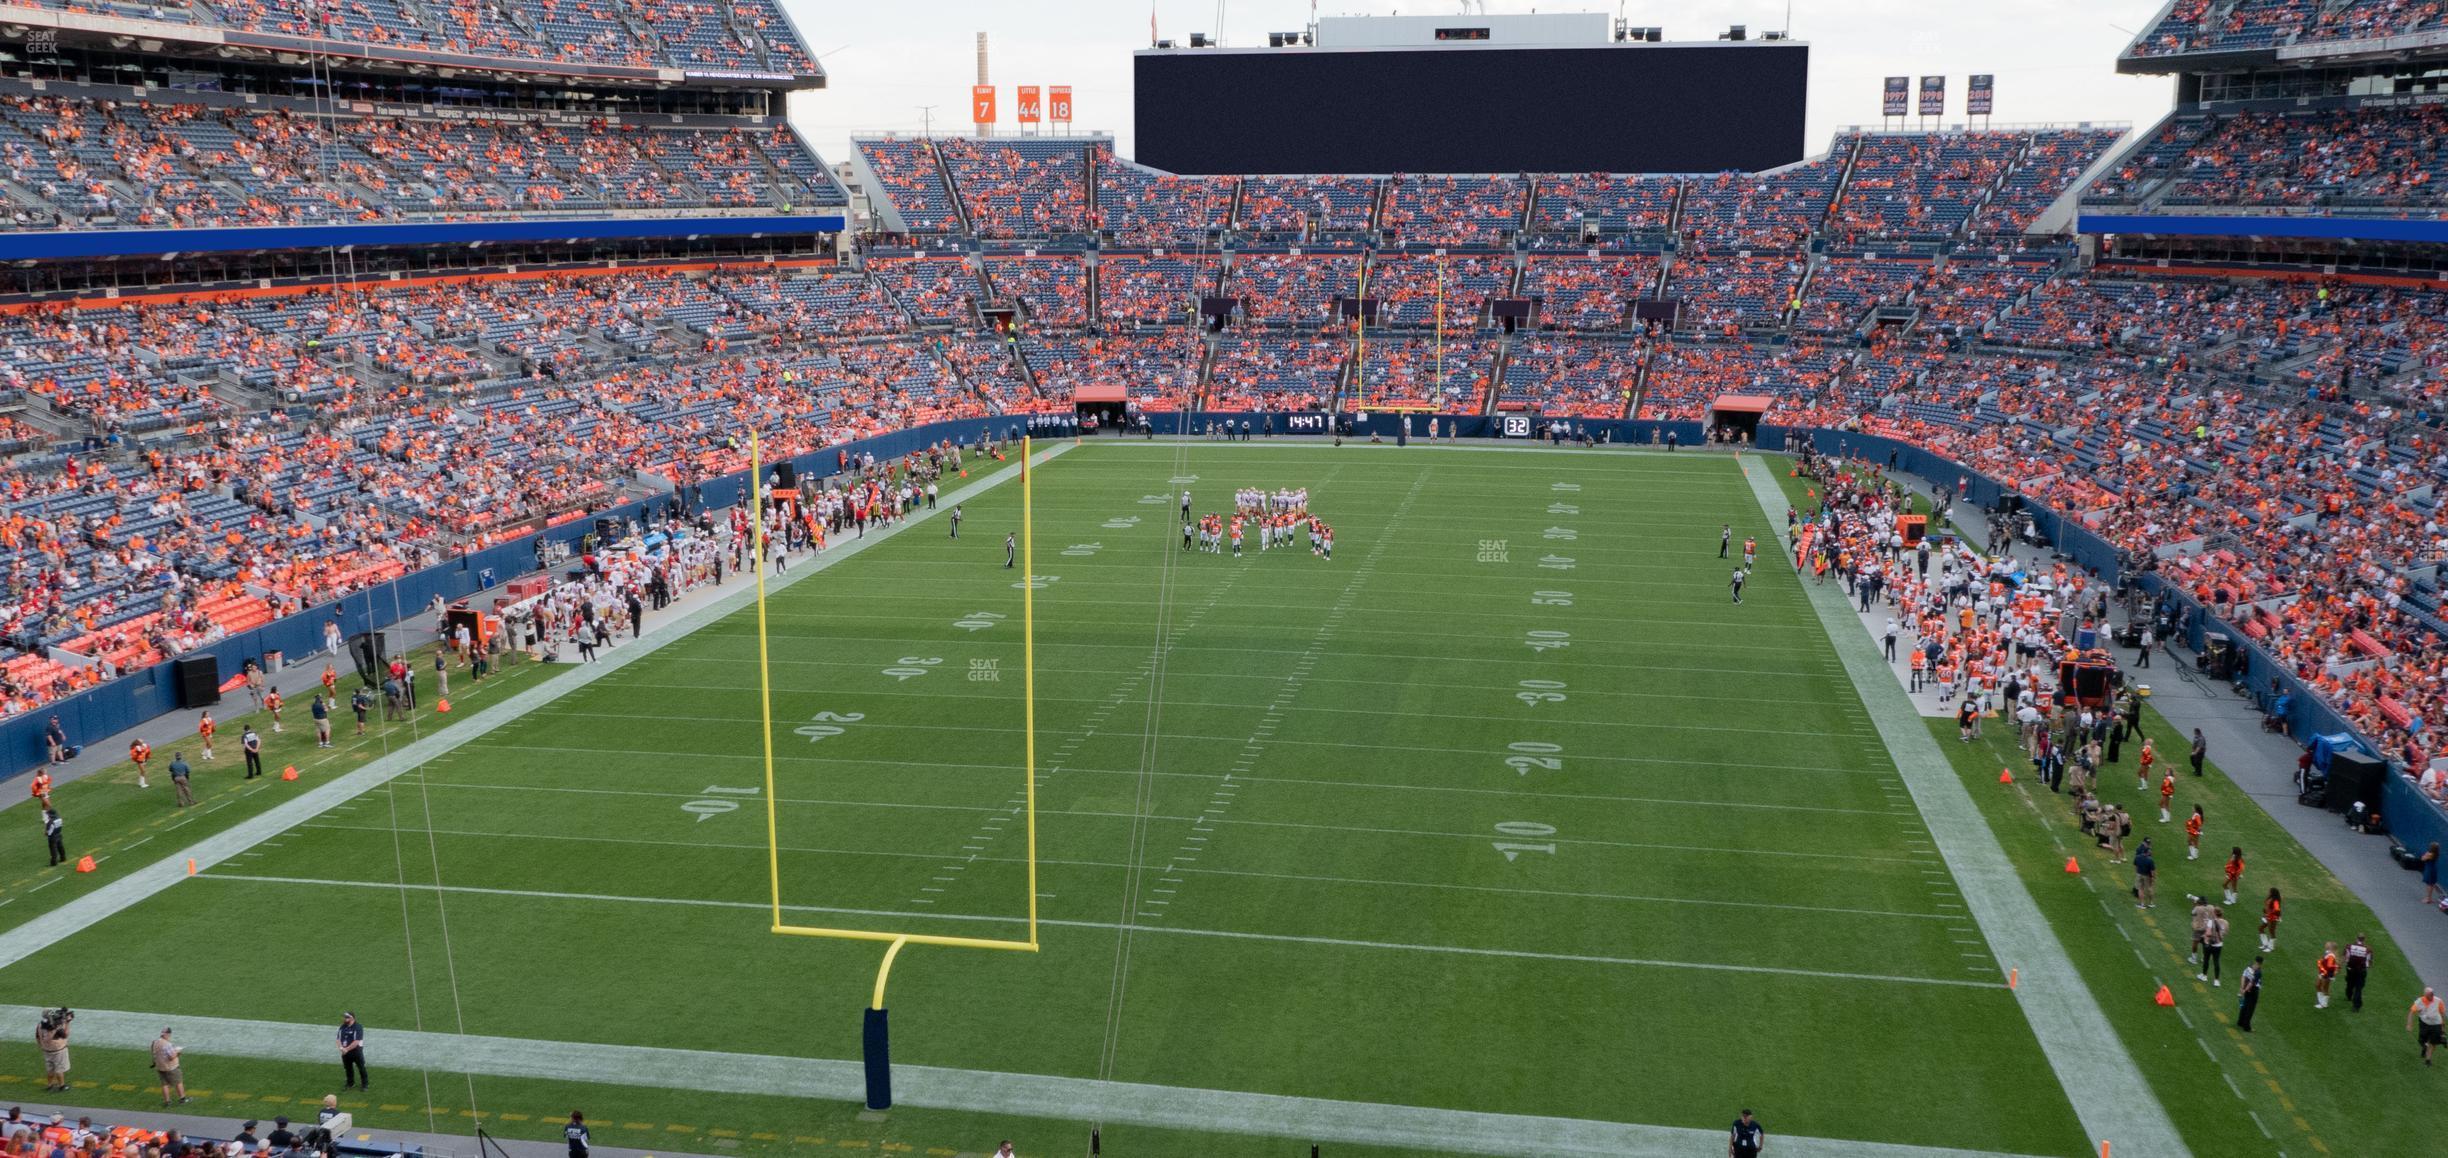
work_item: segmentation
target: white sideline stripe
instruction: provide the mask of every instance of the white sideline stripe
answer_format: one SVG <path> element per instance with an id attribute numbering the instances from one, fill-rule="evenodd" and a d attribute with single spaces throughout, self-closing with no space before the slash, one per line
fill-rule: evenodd
<path id="1" fill-rule="evenodd" d="M 1133 925 L 1127 927 L 1133 932 L 1407 952 L 1615 966 L 1689 969 L 1887 983 L 1995 989 L 1993 982 L 1735 964 L 1556 953 L 1529 950 L 1452 946 L 1285 934 Z M 214 871 L 197 879 L 259 883 L 477 895 L 539 899 L 770 911 L 769 902 L 654 897 L 463 886 L 401 885 L 397 883 L 240 874 Z M 789 911 L 887 918 L 929 918 L 970 922 L 1024 924 L 1026 918 L 784 904 Z M 1039 918 L 1039 925 L 1100 930 L 1120 930 L 1126 926 L 1109 922 Z M 1195 859 L 1176 855 L 1176 862 Z"/>
<path id="2" fill-rule="evenodd" d="M 1592 1158 L 1685 1158 L 1722 1151 L 1724 1131 L 1505 1114 L 900 1064 L 893 1067 L 896 1103 L 1012 1117 L 1115 1121 L 1143 1126 L 1401 1148 L 1428 1152 Z M 804 1058 L 383 1029 L 379 1031 L 382 1056 L 393 1067 L 498 1076 L 850 1102 L 864 1099 L 863 1065 L 857 1060 Z M 79 1042 L 103 1048 L 145 1049 L 164 1024 L 175 1024 L 192 1049 L 218 1055 L 287 1061 L 329 1057 L 332 1027 L 139 1011 L 79 1010 Z M 1779 1135 L 1774 1153 L 1802 1158 L 2015 1158 L 1990 1152 Z M 0 1019 L 21 1025 L 38 1017 L 36 1007 L 0 1005 Z"/>
<path id="3" fill-rule="evenodd" d="M 610 650 L 603 659 L 494 704 L 456 726 L 405 745 L 267 811 L 130 872 L 74 900 L 0 934 L 0 969 L 4 969 L 186 880 L 185 862 L 192 857 L 201 867 L 216 864 L 388 782 L 635 662 L 755 602 L 755 585 L 752 580 L 669 623 L 653 640 L 639 638 Z M 768 576 L 768 593 L 794 584 L 934 516 L 939 508 L 922 510 L 883 532 L 842 543 L 803 563 L 799 571 Z M 1018 470 L 1002 470 L 947 496 L 962 502 L 1018 476 Z M 1060 442 L 1031 460 L 1040 465 L 1072 448 Z"/>
<path id="4" fill-rule="evenodd" d="M 2132 1158 L 2189 1158 L 2189 1150 L 2021 880 L 1917 708 L 1903 690 L 1841 590 L 1800 583 L 1875 724 L 1996 960 L 2021 970 L 2015 996 L 2088 1137 L 2111 1142 L 2116 1153 Z M 1736 455 L 1766 516 L 1773 527 L 1788 505 L 1767 464 L 1749 455 Z"/>

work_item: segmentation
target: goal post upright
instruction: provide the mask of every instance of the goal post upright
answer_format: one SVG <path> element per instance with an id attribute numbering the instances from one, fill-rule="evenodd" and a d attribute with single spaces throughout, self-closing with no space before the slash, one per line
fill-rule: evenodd
<path id="1" fill-rule="evenodd" d="M 749 437 L 751 540 L 754 555 L 760 709 L 766 804 L 771 934 L 887 944 L 875 980 L 872 1000 L 862 1012 L 862 1049 L 866 1078 L 866 1107 L 877 1112 L 891 1108 L 888 1013 L 884 998 L 889 974 L 902 949 L 912 945 L 1034 953 L 1040 951 L 1037 885 L 1036 762 L 1034 683 L 1034 592 L 1032 440 L 1024 434 L 1019 467 L 1023 505 L 1020 549 L 1023 599 L 1024 705 L 1024 795 L 1026 840 L 1027 936 L 1025 940 L 984 938 L 795 925 L 784 922 L 779 862 L 779 805 L 771 689 L 764 523 L 767 492 L 762 479 L 761 445 L 754 429 Z"/>

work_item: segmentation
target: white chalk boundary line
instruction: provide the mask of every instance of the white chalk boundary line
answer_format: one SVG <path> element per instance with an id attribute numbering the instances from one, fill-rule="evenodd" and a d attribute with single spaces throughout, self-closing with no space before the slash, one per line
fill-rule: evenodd
<path id="1" fill-rule="evenodd" d="M 609 650 L 600 660 L 492 705 L 460 724 L 401 747 L 248 820 L 132 871 L 75 900 L 0 934 L 0 969 L 22 961 L 187 879 L 187 861 L 192 858 L 201 869 L 238 856 L 256 844 L 326 812 L 616 672 L 673 642 L 690 639 L 698 629 L 754 604 L 756 589 L 750 571 L 736 589 L 660 627 L 655 637 L 637 639 Z M 1019 470 L 1002 470 L 944 497 L 944 506 L 919 511 L 885 531 L 834 545 L 787 574 L 768 575 L 768 594 L 785 589 L 907 529 L 928 521 L 937 513 L 1017 478 Z M 1029 460 L 1039 466 L 1073 448 L 1060 442 Z"/>
<path id="2" fill-rule="evenodd" d="M 1649 1126 L 1578 1119 L 1501 1114 L 902 1064 L 893 1067 L 897 1104 L 1036 1119 L 1122 1122 L 1143 1126 L 1406 1148 L 1432 1152 L 1572 1158 L 1685 1158 L 1722 1152 L 1727 1138 L 1723 1130 Z M 375 1064 L 458 1073 L 850 1102 L 864 1097 L 863 1065 L 857 1061 L 429 1033 L 376 1028 L 368 1038 Z M 164 1025 L 174 1026 L 194 1057 L 211 1055 L 290 1061 L 331 1056 L 332 1026 L 91 1009 L 79 1011 L 78 1043 L 100 1048 L 145 1049 Z M 2013 1158 L 1992 1152 L 1776 1135 L 1771 1153 L 1798 1158 Z M 0 1021 L 25 1025 L 39 1016 L 35 1007 L 0 1005 Z"/>
<path id="3" fill-rule="evenodd" d="M 2189 1158 L 2190 1151 L 2029 893 L 1918 709 L 1902 689 L 1841 589 L 1800 583 L 1808 597 L 1936 843 L 1936 848 L 1998 961 L 2021 971 L 2016 995 L 2044 1053 L 2087 1133 L 2128 1158 Z M 1789 502 L 1774 480 L 1771 464 L 1750 455 L 1736 456 L 1772 528 L 1779 525 Z"/>

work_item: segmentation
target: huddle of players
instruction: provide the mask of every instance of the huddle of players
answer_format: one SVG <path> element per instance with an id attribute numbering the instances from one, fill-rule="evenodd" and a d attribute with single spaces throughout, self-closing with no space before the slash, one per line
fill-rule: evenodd
<path id="1" fill-rule="evenodd" d="M 1312 555 L 1331 560 L 1333 544 L 1333 528 L 1308 512 L 1308 494 L 1305 488 L 1271 491 L 1249 487 L 1235 492 L 1235 512 L 1230 516 L 1211 514 L 1192 519 L 1192 494 L 1186 490 L 1182 493 L 1183 548 L 1221 554 L 1228 541 L 1231 555 L 1242 555 L 1247 525 L 1256 523 L 1260 550 L 1294 546 L 1305 527 Z"/>

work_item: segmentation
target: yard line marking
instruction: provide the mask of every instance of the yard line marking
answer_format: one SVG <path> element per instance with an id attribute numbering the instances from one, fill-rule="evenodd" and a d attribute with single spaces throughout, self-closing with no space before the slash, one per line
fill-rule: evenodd
<path id="1" fill-rule="evenodd" d="M 1928 828 L 1986 936 L 2004 959 L 2018 961 L 2022 980 L 2014 995 L 2089 1138 L 2114 1140 L 2129 1158 L 2185 1158 L 2190 1152 L 2027 889 L 1957 773 L 1842 592 L 1796 581 L 1845 667 Z M 1771 526 L 1789 505 L 1767 462 L 1740 453 L 1735 457 Z M 1787 579 L 1779 573 L 1772 589 Z"/>
<path id="2" fill-rule="evenodd" d="M 603 659 L 492 704 L 459 724 L 392 749 L 359 767 L 157 861 L 121 875 L 68 903 L 0 933 L 0 970 L 14 964 L 186 880 L 184 861 L 191 857 L 207 863 L 220 862 L 458 749 L 679 641 L 696 638 L 698 631 L 754 604 L 755 586 L 744 585 L 670 621 L 653 639 L 636 638 L 611 651 Z M 793 585 L 935 516 L 931 510 L 919 512 L 880 534 L 848 542 L 807 562 L 793 573 L 768 577 L 767 592 Z M 1018 471 L 1002 470 L 974 481 L 955 493 L 965 502 L 1019 477 Z M 1058 443 L 1038 453 L 1029 465 L 1043 464 L 1071 450 L 1071 444 Z M 168 827 L 174 829 L 195 819 L 190 817 Z"/>
<path id="3" fill-rule="evenodd" d="M 1231 1133 L 1410 1150 L 1491 1155 L 1541 1154 L 1569 1158 L 1679 1158 L 1723 1149 L 1723 1131 L 1465 1111 L 902 1064 L 894 1068 L 896 1102 L 915 1107 L 954 1110 L 1000 1117 L 1097 1119 L 1155 1128 Z M 393 1030 L 383 1040 L 394 1065 L 494 1076 L 594 1082 L 845 1102 L 864 1096 L 864 1066 L 857 1060 L 821 1059 Z M 79 1010 L 80 1041 L 101 1048 L 144 1049 L 164 1024 L 177 1023 L 227 1056 L 288 1061 L 330 1049 L 330 1026 L 101 1010 Z M 1799 1158 L 2013 1158 L 1983 1152 L 1842 1140 L 1778 1136 L 1778 1153 Z M 39 1015 L 32 1006 L 0 1006 L 0 1016 L 21 1023 Z"/>
<path id="4" fill-rule="evenodd" d="M 1214 868 L 1191 868 L 1183 871 L 1221 876 L 1367 886 L 1477 892 L 1505 895 L 1542 896 L 1587 900 L 1775 910 L 1812 914 L 1946 921 L 1963 921 L 1964 912 L 1925 912 L 1684 897 L 1399 880 Z M 436 835 L 446 836 L 733 850 L 764 850 L 764 844 L 537 833 L 434 829 Z M 784 845 L 782 852 L 934 859 L 933 853 Z M 1120 862 L 1039 857 L 1041 866 L 1120 869 L 1128 866 Z M 388 833 L 388 827 L 313 822 L 300 827 L 322 830 Z M 1016 857 L 985 857 L 990 863 L 1024 863 Z M 1976 932 L 1969 928 L 1950 925 L 1950 932 Z M 1160 877 L 1165 883 L 1180 884 L 1180 877 Z"/>
<path id="5" fill-rule="evenodd" d="M 1545 952 L 1534 950 L 1441 945 L 1305 935 L 1130 925 L 1135 932 L 1372 950 L 1614 966 L 1684 969 L 1701 968 L 1715 971 L 1902 984 L 1986 988 L 1990 986 L 1951 979 L 1740 964 Z M 400 885 L 396 883 L 227 873 L 215 870 L 201 874 L 197 880 L 243 882 L 491 896 L 722 909 L 770 910 L 770 903 L 513 889 L 457 885 Z M 978 923 L 1025 924 L 1025 918 L 982 914 L 916 914 L 905 911 L 785 904 L 786 911 L 889 918 L 929 915 L 940 919 Z M 1040 918 L 1039 925 L 1117 931 L 1127 926 L 1113 922 Z"/>

